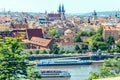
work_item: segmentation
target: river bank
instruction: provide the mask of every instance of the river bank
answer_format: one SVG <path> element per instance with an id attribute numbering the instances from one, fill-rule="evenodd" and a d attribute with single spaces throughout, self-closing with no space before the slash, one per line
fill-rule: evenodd
<path id="1" fill-rule="evenodd" d="M 60 59 L 58 58 L 67 58 L 65 59 L 69 58 L 74 59 L 89 60 L 102 60 L 110 58 L 114 58 L 114 55 L 103 55 L 99 56 L 95 54 L 90 54 L 92 55 L 86 54 L 67 54 L 57 55 L 53 54 L 49 54 L 35 55 L 36 54 L 32 55 L 26 58 L 31 61 L 34 60 L 48 59 L 52 59 L 56 58 Z"/>

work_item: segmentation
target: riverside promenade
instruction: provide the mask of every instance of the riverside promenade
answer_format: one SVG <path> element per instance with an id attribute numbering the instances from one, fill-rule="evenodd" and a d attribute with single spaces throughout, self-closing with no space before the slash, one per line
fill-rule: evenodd
<path id="1" fill-rule="evenodd" d="M 58 55 L 54 54 L 38 54 L 40 55 L 33 54 L 33 55 L 26 58 L 29 60 L 35 60 L 48 59 L 55 59 L 53 58 L 57 59 L 55 58 L 62 59 L 62 58 L 66 59 L 64 58 L 69 59 L 75 59 L 88 60 L 102 60 L 110 58 L 114 58 L 115 56 L 115 55 L 101 54 L 103 55 L 99 56 L 95 54 L 62 54 Z M 117 57 L 118 57 L 118 56 L 117 55 Z"/>

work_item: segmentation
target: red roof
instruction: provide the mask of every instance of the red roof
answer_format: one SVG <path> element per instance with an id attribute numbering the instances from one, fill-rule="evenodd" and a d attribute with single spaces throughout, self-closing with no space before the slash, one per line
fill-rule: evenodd
<path id="1" fill-rule="evenodd" d="M 8 16 L 0 16 L 0 20 L 2 20 L 9 21 L 10 19 L 10 17 Z"/>
<path id="2" fill-rule="evenodd" d="M 117 30 L 117 28 L 115 27 L 110 26 L 106 26 L 105 28 L 104 26 L 104 29 L 110 31 Z"/>
<path id="3" fill-rule="evenodd" d="M 48 14 L 48 17 L 61 17 L 61 15 L 59 14 Z"/>
<path id="4" fill-rule="evenodd" d="M 52 39 L 47 39 L 36 37 L 32 37 L 30 41 L 30 43 L 38 45 L 45 47 L 47 47 L 52 41 Z"/>
<path id="5" fill-rule="evenodd" d="M 27 36 L 29 40 L 33 37 L 43 37 L 42 29 L 27 29 L 26 34 L 27 32 Z"/>

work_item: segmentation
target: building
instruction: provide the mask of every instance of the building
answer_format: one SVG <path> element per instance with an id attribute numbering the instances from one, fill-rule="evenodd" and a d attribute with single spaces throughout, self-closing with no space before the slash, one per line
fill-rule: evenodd
<path id="1" fill-rule="evenodd" d="M 25 41 L 26 44 L 29 49 L 37 49 L 44 50 L 48 50 L 52 48 L 52 44 L 55 42 L 51 39 L 46 39 L 37 37 L 33 37 L 29 40 Z"/>
<path id="2" fill-rule="evenodd" d="M 33 37 L 43 37 L 42 29 L 27 29 L 26 32 L 27 39 L 29 39 L 29 40 Z"/>
<path id="3" fill-rule="evenodd" d="M 62 5 L 59 5 L 58 12 L 59 13 L 51 13 L 47 14 L 47 19 L 51 21 L 58 20 L 65 20 L 65 11 L 63 3 Z"/>
<path id="4" fill-rule="evenodd" d="M 97 19 L 97 13 L 94 9 L 94 11 L 92 15 L 93 17 L 93 21 L 96 21 Z"/>
<path id="5" fill-rule="evenodd" d="M 24 30 L 28 28 L 28 24 L 24 22 L 15 22 L 17 23 L 11 22 L 10 25 L 10 29 L 13 30 L 18 30 L 22 29 L 20 30 L 24 29 Z"/>
<path id="6" fill-rule="evenodd" d="M 71 29 L 67 29 L 64 33 L 65 36 L 69 36 L 74 37 L 74 33 L 75 34 Z"/>
<path id="7" fill-rule="evenodd" d="M 109 36 L 113 36 L 115 40 L 115 41 L 119 39 L 119 32 L 117 28 L 115 27 L 109 26 L 105 26 L 103 30 L 103 37 L 106 41 L 107 40 Z"/>

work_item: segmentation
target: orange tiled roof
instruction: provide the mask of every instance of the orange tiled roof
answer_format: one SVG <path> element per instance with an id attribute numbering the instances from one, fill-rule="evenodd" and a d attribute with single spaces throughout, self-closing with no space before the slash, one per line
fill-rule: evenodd
<path id="1" fill-rule="evenodd" d="M 120 28 L 120 23 L 118 24 L 117 25 L 116 27 Z"/>
<path id="2" fill-rule="evenodd" d="M 113 30 L 117 30 L 117 28 L 115 27 L 107 26 L 103 28 L 105 29 L 103 30 L 111 30 L 109 31 Z"/>
<path id="3" fill-rule="evenodd" d="M 0 20 L 4 20 L 9 21 L 10 19 L 10 17 L 8 16 L 0 16 Z"/>
<path id="4" fill-rule="evenodd" d="M 33 44 L 39 45 L 45 47 L 47 47 L 50 43 L 52 40 L 51 39 L 47 39 L 36 37 L 32 37 L 30 41 L 29 42 Z"/>

